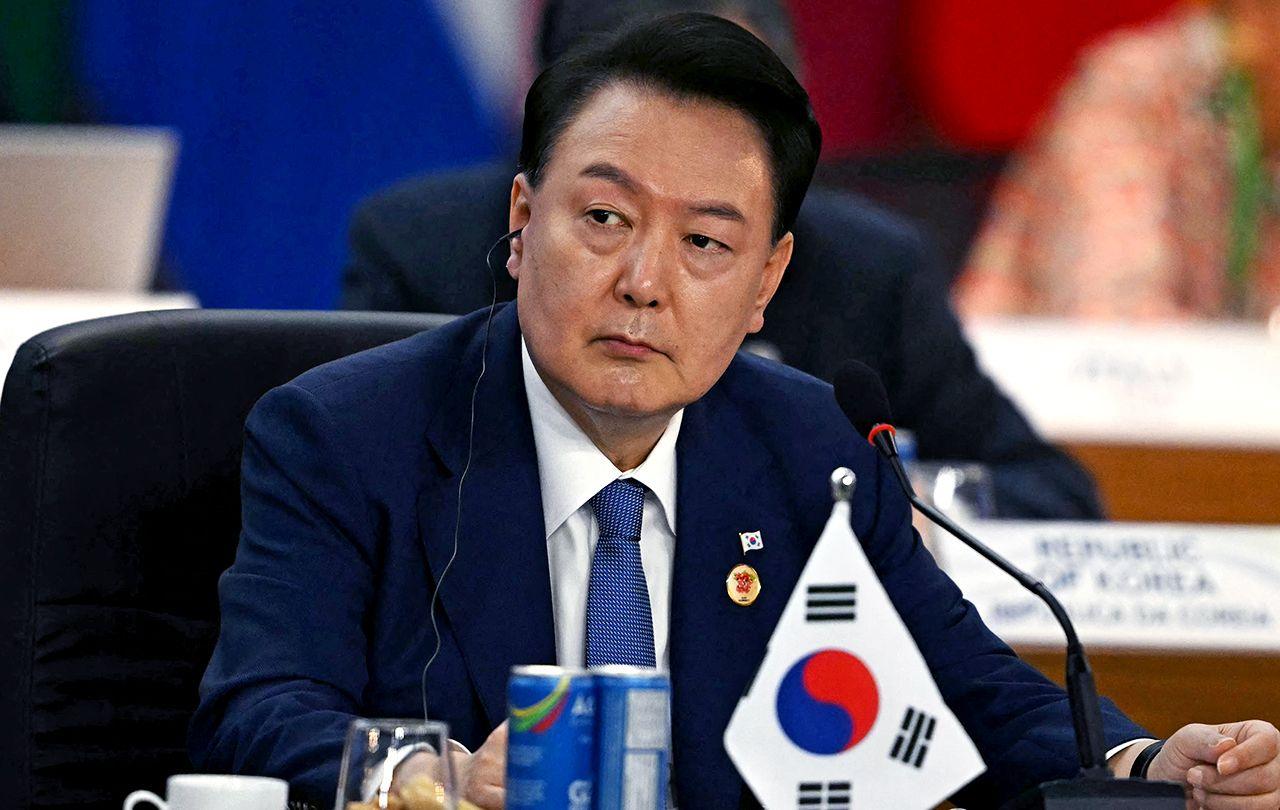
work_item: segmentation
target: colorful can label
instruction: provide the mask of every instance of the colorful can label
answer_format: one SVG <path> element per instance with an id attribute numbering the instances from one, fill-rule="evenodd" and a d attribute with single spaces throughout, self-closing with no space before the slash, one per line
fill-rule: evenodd
<path id="1" fill-rule="evenodd" d="M 522 666 L 513 668 L 508 685 L 508 711 L 509 729 L 506 784 L 506 807 L 569 810 L 591 810 L 595 760 L 595 693 L 592 676 L 584 671 L 551 666 Z"/>
<path id="2" fill-rule="evenodd" d="M 669 767 L 670 681 L 666 673 L 651 669 L 625 666 L 608 666 L 591 669 L 596 685 L 597 736 L 596 781 L 596 810 L 660 810 L 668 805 Z"/>

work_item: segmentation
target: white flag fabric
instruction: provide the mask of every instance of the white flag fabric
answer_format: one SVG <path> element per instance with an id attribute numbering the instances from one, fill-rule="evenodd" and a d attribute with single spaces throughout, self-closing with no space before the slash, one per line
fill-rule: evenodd
<path id="1" fill-rule="evenodd" d="M 724 735 L 726 749 L 741 775 L 765 808 L 927 810 L 984 771 L 983 761 L 965 731 L 944 702 L 921 655 L 871 567 L 851 529 L 849 503 L 838 501 L 770 640 L 766 656 L 748 692 L 739 702 Z"/>

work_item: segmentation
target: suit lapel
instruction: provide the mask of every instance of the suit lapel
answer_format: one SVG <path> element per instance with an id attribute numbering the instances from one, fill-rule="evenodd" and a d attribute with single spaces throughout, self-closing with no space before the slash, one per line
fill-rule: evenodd
<path id="1" fill-rule="evenodd" d="M 452 554 L 459 479 L 465 468 L 456 558 L 440 590 L 440 602 L 459 645 L 461 654 L 491 725 L 499 724 L 506 716 L 505 689 L 511 665 L 555 662 L 555 643 L 548 564 L 536 454 L 521 369 L 520 338 L 515 305 L 502 306 L 494 320 L 486 371 L 476 398 L 474 445 L 470 467 L 466 467 L 472 392 L 480 366 L 483 324 L 465 355 L 449 393 L 428 430 L 429 439 L 447 473 L 419 499 L 419 525 L 432 578 L 437 581 Z"/>
<path id="2" fill-rule="evenodd" d="M 673 683 L 673 740 L 678 801 L 685 806 L 718 806 L 742 789 L 742 783 L 724 751 L 722 737 L 734 707 L 754 676 L 774 628 L 811 548 L 812 538 L 799 538 L 774 456 L 750 430 L 738 408 L 718 386 L 686 410 L 678 446 L 678 524 L 671 599 L 671 668 Z M 732 567 L 744 562 L 758 571 L 762 592 L 750 607 L 731 602 L 725 583 Z M 765 548 L 744 555 L 738 532 L 761 530 Z"/>

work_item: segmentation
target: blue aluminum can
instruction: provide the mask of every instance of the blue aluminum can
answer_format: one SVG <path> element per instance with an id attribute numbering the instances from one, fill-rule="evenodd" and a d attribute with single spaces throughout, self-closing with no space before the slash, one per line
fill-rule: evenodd
<path id="1" fill-rule="evenodd" d="M 512 669 L 508 685 L 508 709 L 509 731 L 506 782 L 506 807 L 566 810 L 590 810 L 594 780 L 596 715 L 593 677 L 585 671 L 551 666 L 520 666 Z"/>
<path id="2" fill-rule="evenodd" d="M 596 783 L 596 810 L 660 810 L 668 806 L 669 766 L 670 682 L 667 674 L 656 670 L 629 666 L 605 666 L 591 669 L 596 685 L 597 734 Z"/>

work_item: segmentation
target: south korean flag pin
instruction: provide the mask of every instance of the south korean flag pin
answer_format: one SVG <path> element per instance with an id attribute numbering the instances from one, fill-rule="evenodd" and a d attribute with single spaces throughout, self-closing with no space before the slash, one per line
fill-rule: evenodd
<path id="1" fill-rule="evenodd" d="M 744 555 L 749 551 L 758 550 L 763 550 L 763 543 L 762 532 L 757 530 L 749 532 L 740 532 L 739 535 Z"/>

